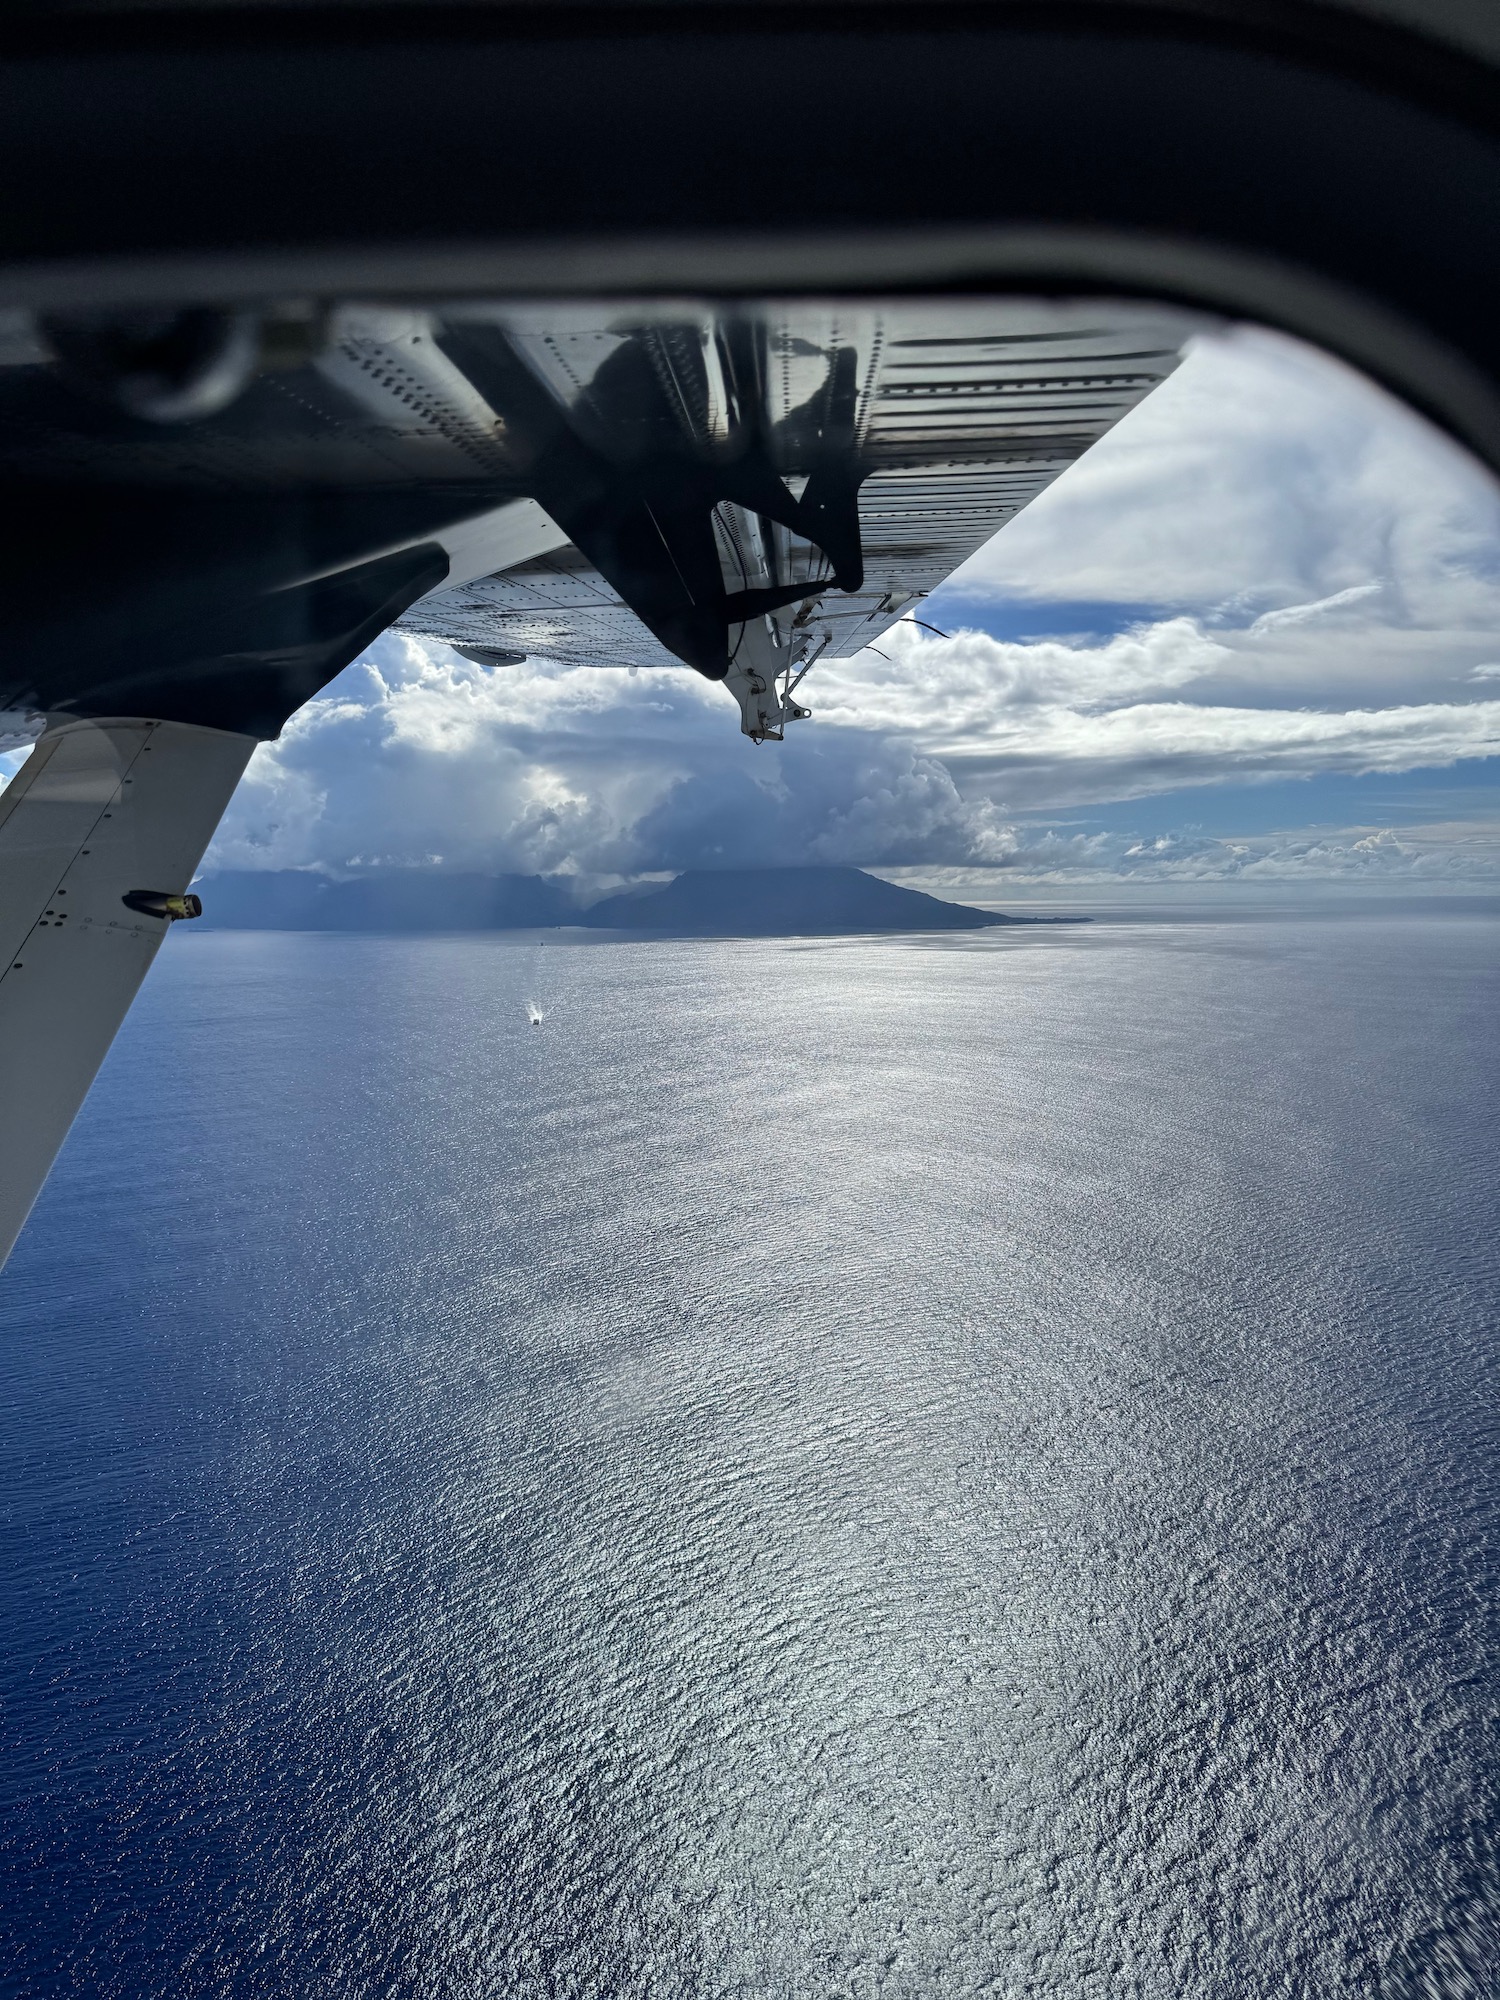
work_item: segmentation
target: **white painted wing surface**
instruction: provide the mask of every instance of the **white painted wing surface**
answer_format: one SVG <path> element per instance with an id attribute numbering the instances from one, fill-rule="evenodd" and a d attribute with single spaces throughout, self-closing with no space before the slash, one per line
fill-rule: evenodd
<path id="1" fill-rule="evenodd" d="M 170 926 L 167 919 L 133 910 L 121 899 L 137 890 L 179 896 L 186 887 L 256 744 L 249 737 L 175 723 L 125 719 L 65 722 L 45 733 L 0 800 L 0 1198 L 0 1264 L 7 1256 L 121 1022 Z"/>

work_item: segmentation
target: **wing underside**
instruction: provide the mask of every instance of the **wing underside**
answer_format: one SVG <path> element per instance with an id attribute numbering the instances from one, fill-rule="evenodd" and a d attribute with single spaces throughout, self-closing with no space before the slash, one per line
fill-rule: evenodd
<path id="1" fill-rule="evenodd" d="M 25 489 L 21 528 L 4 549 L 14 616 L 0 679 L 0 709 L 80 716 L 135 714 L 264 736 L 392 623 L 498 663 L 526 655 L 621 667 L 683 662 L 732 689 L 748 735 L 775 736 L 798 714 L 791 687 L 816 658 L 854 655 L 904 616 L 1164 380 L 1199 320 L 1134 302 L 996 297 L 867 300 L 344 303 L 0 329 L 0 482 Z"/>
<path id="2" fill-rule="evenodd" d="M 1176 364 L 1190 326 L 1161 308 L 1006 300 L 888 303 L 877 308 L 741 307 L 731 317 L 706 310 L 607 315 L 540 309 L 507 315 L 502 337 L 571 425 L 605 454 L 641 453 L 651 421 L 663 445 L 710 469 L 755 449 L 795 500 L 827 465 L 842 468 L 853 498 L 862 575 L 840 579 L 816 521 L 780 522 L 744 499 L 720 498 L 710 512 L 715 555 L 727 598 L 791 596 L 729 623 L 729 681 L 746 706 L 742 668 L 774 695 L 776 674 L 794 676 L 818 657 L 847 658 L 881 638 L 1162 381 Z M 591 666 L 669 666 L 681 655 L 632 611 L 627 596 L 559 526 L 557 547 L 425 597 L 402 617 L 399 628 L 497 658 L 534 655 Z"/>

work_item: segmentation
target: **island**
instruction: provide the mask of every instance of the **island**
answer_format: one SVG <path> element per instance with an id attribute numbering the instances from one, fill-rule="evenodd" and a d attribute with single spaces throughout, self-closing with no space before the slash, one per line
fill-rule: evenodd
<path id="1" fill-rule="evenodd" d="M 804 866 L 688 870 L 663 886 L 610 897 L 591 906 L 578 921 L 587 926 L 680 937 L 741 937 L 853 935 L 882 932 L 947 931 L 996 927 L 1026 921 L 951 902 L 890 883 L 854 867 Z"/>
<path id="2" fill-rule="evenodd" d="M 203 929 L 330 931 L 405 934 L 576 928 L 645 937 L 800 937 L 973 930 L 1011 925 L 1088 921 L 1076 918 L 1023 918 L 953 903 L 846 866 L 690 869 L 665 884 L 653 884 L 583 905 L 573 898 L 566 878 L 402 868 L 373 870 L 341 880 L 310 870 L 228 871 L 205 875 L 195 886 L 204 904 Z"/>

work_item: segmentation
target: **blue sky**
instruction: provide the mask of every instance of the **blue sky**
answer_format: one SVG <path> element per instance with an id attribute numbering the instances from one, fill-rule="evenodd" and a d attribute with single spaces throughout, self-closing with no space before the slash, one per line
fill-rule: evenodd
<path id="1" fill-rule="evenodd" d="M 1297 344 L 1250 328 L 1205 331 L 1175 375 L 920 608 L 947 638 L 904 624 L 873 654 L 818 665 L 803 691 L 815 715 L 778 748 L 747 743 L 728 694 L 684 670 L 474 667 L 440 645 L 388 634 L 256 756 L 209 858 L 215 866 L 353 869 L 386 863 L 564 873 L 586 898 L 624 882 L 698 865 L 845 861 L 976 900 L 1089 895 L 1106 889 L 1471 890 L 1500 884 L 1500 490 L 1455 447 L 1363 379 Z"/>

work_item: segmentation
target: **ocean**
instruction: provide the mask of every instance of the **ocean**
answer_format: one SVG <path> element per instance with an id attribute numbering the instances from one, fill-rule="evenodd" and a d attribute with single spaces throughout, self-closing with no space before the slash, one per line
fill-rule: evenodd
<path id="1" fill-rule="evenodd" d="M 0 1782 L 0 1992 L 126 2000 L 442 2000 L 1019 1995 L 1094 2000 L 1493 1995 L 1499 1982 L 1496 1527 L 1500 920 L 1426 916 L 1157 922 L 879 940 L 534 945 L 505 939 L 174 933 L 0 1282 L 4 1750 Z"/>

